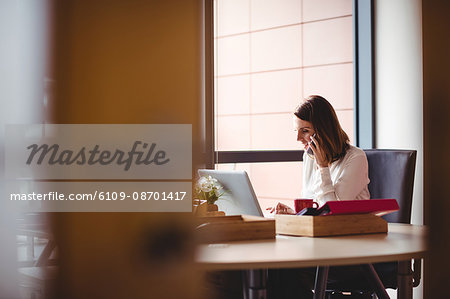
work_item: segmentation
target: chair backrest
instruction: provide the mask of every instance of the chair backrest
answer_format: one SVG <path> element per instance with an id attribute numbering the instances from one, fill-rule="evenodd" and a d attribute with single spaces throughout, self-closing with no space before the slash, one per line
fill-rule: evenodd
<path id="1" fill-rule="evenodd" d="M 370 182 L 368 188 L 370 192 L 371 198 L 375 199 L 386 198 L 392 198 L 396 199 L 400 207 L 399 211 L 383 216 L 383 218 L 389 222 L 400 223 L 410 223 L 411 219 L 411 214 L 414 179 L 417 151 L 413 150 L 396 150 L 370 149 L 365 151 L 368 160 L 369 170 L 369 176 Z"/>

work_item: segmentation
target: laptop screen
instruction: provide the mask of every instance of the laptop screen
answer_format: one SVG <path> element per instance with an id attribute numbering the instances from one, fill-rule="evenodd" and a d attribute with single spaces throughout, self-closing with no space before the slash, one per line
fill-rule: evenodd
<path id="1" fill-rule="evenodd" d="M 197 171 L 200 176 L 210 176 L 218 180 L 223 187 L 225 192 L 216 202 L 217 205 L 220 211 L 224 211 L 226 215 L 245 215 L 264 216 L 246 171 L 240 170 L 221 170 L 201 169 Z"/>

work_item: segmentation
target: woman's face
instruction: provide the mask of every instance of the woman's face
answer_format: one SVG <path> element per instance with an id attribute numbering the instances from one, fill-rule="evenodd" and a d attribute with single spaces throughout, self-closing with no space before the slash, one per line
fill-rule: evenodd
<path id="1" fill-rule="evenodd" d="M 302 120 L 296 116 L 295 115 L 293 116 L 294 128 L 297 133 L 297 141 L 300 141 L 303 145 L 306 150 L 308 146 L 308 142 L 310 142 L 310 136 L 312 136 L 315 132 L 315 131 L 311 122 L 306 121 Z"/>

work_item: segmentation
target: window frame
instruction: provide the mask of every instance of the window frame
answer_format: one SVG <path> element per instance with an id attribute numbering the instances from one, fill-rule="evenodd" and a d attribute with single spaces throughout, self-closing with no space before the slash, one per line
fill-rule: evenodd
<path id="1" fill-rule="evenodd" d="M 353 8 L 354 74 L 354 120 L 355 142 L 356 146 L 367 149 L 374 148 L 375 144 L 375 116 L 374 101 L 375 97 L 374 86 L 374 35 L 373 0 L 353 0 Z M 240 151 L 215 151 L 214 92 L 214 13 L 213 0 L 205 0 L 203 8 L 204 14 L 204 51 L 205 63 L 204 67 L 205 81 L 205 89 L 203 109 L 204 119 L 203 129 L 204 159 L 206 168 L 214 169 L 216 164 L 235 163 L 293 162 L 303 161 L 303 150 L 262 150 Z"/>

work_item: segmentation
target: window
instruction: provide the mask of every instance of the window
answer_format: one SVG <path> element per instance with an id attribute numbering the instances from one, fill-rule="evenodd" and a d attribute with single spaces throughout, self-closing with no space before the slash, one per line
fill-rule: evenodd
<path id="1" fill-rule="evenodd" d="M 292 124 L 292 111 L 303 98 L 311 94 L 320 94 L 329 100 L 336 110 L 342 126 L 349 136 L 352 143 L 355 143 L 355 123 L 354 87 L 353 4 L 351 0 L 214 0 L 214 123 L 214 150 L 220 154 L 230 151 L 245 151 L 247 157 L 254 155 L 260 155 L 262 151 L 278 151 L 272 153 L 267 161 L 284 159 L 287 155 L 297 157 L 301 161 L 301 152 L 293 153 L 288 151 L 303 149 L 296 139 Z M 291 200 L 301 195 L 301 162 L 240 163 L 245 160 L 231 158 L 226 161 L 235 163 L 217 164 L 216 169 L 245 169 L 249 174 L 262 207 L 271 205 L 276 201 Z"/>

